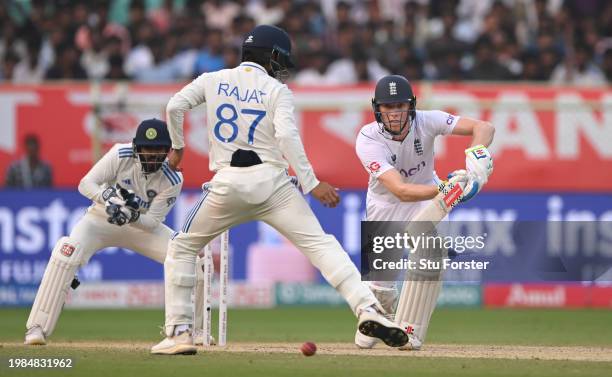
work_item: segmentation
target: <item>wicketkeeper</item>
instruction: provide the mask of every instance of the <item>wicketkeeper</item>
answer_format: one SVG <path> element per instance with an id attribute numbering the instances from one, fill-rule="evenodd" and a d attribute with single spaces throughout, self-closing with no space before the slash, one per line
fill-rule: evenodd
<path id="1" fill-rule="evenodd" d="M 71 285 L 76 286 L 75 274 L 78 268 L 86 264 L 95 252 L 108 247 L 118 247 L 133 250 L 160 263 L 164 263 L 168 243 L 174 231 L 162 223 L 175 203 L 181 190 L 183 179 L 181 174 L 170 169 L 165 161 L 171 146 L 170 136 L 165 121 L 150 119 L 140 123 L 132 143 L 116 144 L 97 162 L 81 181 L 78 188 L 80 193 L 93 201 L 86 213 L 77 223 L 68 237 L 60 238 L 53 250 L 35 299 L 26 327 L 25 345 L 44 345 L 54 329 Z"/>

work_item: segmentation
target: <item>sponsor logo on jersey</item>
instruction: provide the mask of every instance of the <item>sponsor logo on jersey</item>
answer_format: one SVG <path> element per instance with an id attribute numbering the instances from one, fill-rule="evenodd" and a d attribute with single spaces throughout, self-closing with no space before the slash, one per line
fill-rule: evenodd
<path id="1" fill-rule="evenodd" d="M 127 178 L 129 179 L 123 179 L 122 182 L 123 183 L 126 185 L 131 185 L 131 179 Z"/>
<path id="2" fill-rule="evenodd" d="M 373 173 L 374 173 L 380 170 L 381 165 L 378 162 L 374 161 L 375 162 L 371 162 L 368 166 L 368 169 Z"/>
<path id="3" fill-rule="evenodd" d="M 60 250 L 61 254 L 67 257 L 71 257 L 75 250 L 75 247 L 69 244 L 65 243 L 64 243 L 61 248 Z"/>
<path id="4" fill-rule="evenodd" d="M 446 120 L 447 125 L 452 125 L 452 122 L 453 124 L 455 118 L 454 117 L 454 116 L 449 114 L 447 119 Z"/>
<path id="5" fill-rule="evenodd" d="M 400 175 L 401 174 L 405 177 L 413 176 L 420 172 L 422 168 L 426 167 L 426 162 L 424 161 L 419 162 L 416 166 L 407 170 L 403 169 L 403 167 L 400 171 Z"/>
<path id="6" fill-rule="evenodd" d="M 253 41 L 253 36 L 251 35 L 249 35 L 245 41 L 244 43 L 252 43 Z"/>

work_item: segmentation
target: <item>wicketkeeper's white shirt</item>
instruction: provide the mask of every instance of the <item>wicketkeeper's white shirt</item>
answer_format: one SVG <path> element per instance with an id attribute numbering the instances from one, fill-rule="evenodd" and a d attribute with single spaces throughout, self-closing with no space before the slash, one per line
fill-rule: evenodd
<path id="1" fill-rule="evenodd" d="M 404 182 L 418 184 L 434 184 L 434 141 L 436 136 L 450 134 L 460 118 L 442 111 L 424 111 L 416 110 L 416 116 L 409 133 L 403 141 L 395 141 L 382 134 L 378 122 L 373 122 L 362 127 L 358 135 L 356 143 L 356 152 L 363 166 L 369 174 L 369 179 L 366 204 L 366 221 L 407 221 L 430 201 L 414 202 L 402 202 L 377 180 L 380 175 L 391 169 L 396 169 L 402 177 Z"/>
<path id="2" fill-rule="evenodd" d="M 165 161 L 157 172 L 145 175 L 142 171 L 138 158 L 134 153 L 131 142 L 124 144 L 115 144 L 92 168 L 81 181 L 78 188 L 80 193 L 93 201 L 90 211 L 94 211 L 99 214 L 105 214 L 105 204 L 102 198 L 102 192 L 108 187 L 118 184 L 127 189 L 133 190 L 140 199 L 140 216 L 138 221 L 128 225 L 148 231 L 154 231 L 163 220 L 174 205 L 180 194 L 183 182 L 182 173 L 171 170 Z"/>

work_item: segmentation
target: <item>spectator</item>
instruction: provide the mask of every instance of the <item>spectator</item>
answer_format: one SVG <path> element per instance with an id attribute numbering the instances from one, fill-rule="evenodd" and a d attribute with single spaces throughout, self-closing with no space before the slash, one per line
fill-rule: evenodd
<path id="1" fill-rule="evenodd" d="M 21 159 L 14 162 L 9 166 L 6 177 L 6 187 L 26 189 L 52 187 L 52 170 L 50 166 L 40 159 L 40 145 L 37 135 L 26 135 L 24 144 L 26 155 Z"/>
<path id="2" fill-rule="evenodd" d="M 32 84 L 36 84 L 42 82 L 45 77 L 45 73 L 48 67 L 46 67 L 44 63 L 40 58 L 40 54 L 42 43 L 40 35 L 34 35 L 27 43 L 27 52 L 15 68 L 13 79 L 13 83 Z"/>
<path id="3" fill-rule="evenodd" d="M 19 61 L 18 57 L 15 53 L 11 52 L 4 53 L 4 58 L 2 62 L 2 68 L 0 71 L 0 82 L 5 81 L 9 82 L 13 79 L 15 67 Z"/>
<path id="4" fill-rule="evenodd" d="M 211 29 L 225 29 L 229 28 L 233 20 L 240 12 L 241 6 L 235 2 L 232 2 L 220 0 L 208 0 L 203 3 L 202 8 L 202 12 L 206 17 L 206 26 Z"/>
<path id="5" fill-rule="evenodd" d="M 508 80 L 512 78 L 510 71 L 498 62 L 493 50 L 493 45 L 491 41 L 488 37 L 482 37 L 476 44 L 473 68 L 468 72 L 470 79 L 475 80 L 489 81 L 502 80 Z"/>
<path id="6" fill-rule="evenodd" d="M 596 0 L 341 0 L 327 1 L 305 0 L 296 1 L 284 0 L 123 0 L 82 2 L 62 1 L 12 1 L 10 9 L 0 6 L 0 56 L 5 78 L 8 73 L 15 82 L 39 82 L 45 75 L 54 79 L 81 79 L 83 68 L 90 78 L 111 77 L 141 79 L 143 71 L 156 80 L 184 80 L 202 72 L 221 69 L 235 60 L 232 49 L 240 46 L 244 37 L 256 24 L 267 23 L 282 26 L 292 34 L 294 53 L 305 75 L 295 75 L 302 80 L 321 82 L 320 74 L 327 76 L 327 64 L 332 69 L 347 63 L 350 67 L 347 77 L 355 74 L 355 68 L 369 78 L 376 63 L 381 69 L 399 73 L 408 70 L 411 74 L 429 79 L 463 80 L 471 76 L 481 80 L 505 80 L 511 78 L 548 81 L 556 70 L 555 80 L 574 84 L 602 82 L 608 71 L 602 45 L 612 34 L 612 1 Z M 565 50 L 579 40 L 587 49 L 600 51 L 596 59 L 591 52 L 585 64 L 579 64 L 581 51 L 574 57 Z M 362 60 L 352 61 L 355 41 L 368 57 L 365 65 Z M 306 54 L 319 51 L 324 53 L 309 60 Z M 14 66 L 13 55 L 4 60 L 5 54 L 17 54 L 18 65 Z M 116 64 L 121 60 L 125 63 L 122 70 Z M 159 39 L 164 45 L 150 45 Z"/>
<path id="7" fill-rule="evenodd" d="M 612 48 L 608 48 L 605 52 L 603 56 L 602 67 L 603 72 L 605 75 L 609 83 L 612 83 Z"/>
<path id="8" fill-rule="evenodd" d="M 124 60 L 122 54 L 113 54 L 109 56 L 108 62 L 109 64 L 109 69 L 107 75 L 104 77 L 109 80 L 127 80 L 129 77 L 125 73 L 123 69 L 124 64 Z"/>
<path id="9" fill-rule="evenodd" d="M 325 52 L 321 47 L 305 54 L 305 66 L 308 67 L 300 71 L 296 75 L 294 81 L 299 84 L 304 85 L 326 85 L 330 83 L 325 73 L 328 65 L 328 58 Z"/>
<path id="10" fill-rule="evenodd" d="M 46 79 L 53 80 L 67 79 L 78 80 L 86 79 L 87 75 L 79 63 L 78 52 L 74 46 L 70 44 L 63 44 L 58 48 L 58 52 L 55 64 L 46 72 Z"/>
<path id="11" fill-rule="evenodd" d="M 344 85 L 361 83 L 371 81 L 377 81 L 382 77 L 390 73 L 383 67 L 375 59 L 369 58 L 360 45 L 353 45 L 353 53 L 350 58 L 345 58 L 337 60 L 330 64 L 326 74 L 328 84 Z"/>
<path id="12" fill-rule="evenodd" d="M 585 43 L 579 43 L 575 46 L 573 54 L 569 53 L 564 61 L 557 66 L 552 73 L 551 82 L 555 84 L 564 84 L 587 85 L 595 86 L 600 85 L 604 85 L 606 81 L 605 77 L 601 70 L 592 62 L 592 51 Z"/>
<path id="13" fill-rule="evenodd" d="M 154 57 L 151 48 L 151 44 L 155 36 L 155 31 L 151 24 L 147 22 L 143 22 L 135 28 L 136 30 L 136 34 L 134 39 L 135 43 L 135 47 L 131 49 L 127 55 L 124 68 L 125 73 L 129 76 L 134 77 L 139 72 L 152 68 L 154 65 Z"/>
<path id="14" fill-rule="evenodd" d="M 81 56 L 80 63 L 87 73 L 87 77 L 94 79 L 100 79 L 105 77 L 108 73 L 110 69 L 108 53 L 104 47 L 104 41 L 100 30 L 96 29 L 91 31 L 90 36 L 90 45 L 83 52 Z"/>
<path id="15" fill-rule="evenodd" d="M 225 68 L 225 63 L 223 57 L 223 46 L 222 31 L 218 29 L 212 29 L 207 32 L 206 43 L 197 55 L 194 67 L 194 75 L 197 76 L 205 72 L 213 72 Z"/>

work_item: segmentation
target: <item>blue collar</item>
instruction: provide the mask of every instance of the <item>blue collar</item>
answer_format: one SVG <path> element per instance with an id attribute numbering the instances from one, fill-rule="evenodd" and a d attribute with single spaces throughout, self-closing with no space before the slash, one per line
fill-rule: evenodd
<path id="1" fill-rule="evenodd" d="M 246 66 L 258 69 L 260 70 L 267 75 L 268 73 L 263 67 L 258 64 L 251 62 L 244 62 L 239 65 L 241 66 Z"/>

